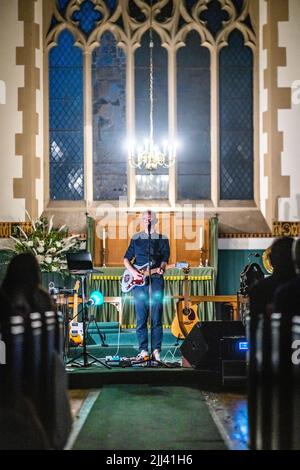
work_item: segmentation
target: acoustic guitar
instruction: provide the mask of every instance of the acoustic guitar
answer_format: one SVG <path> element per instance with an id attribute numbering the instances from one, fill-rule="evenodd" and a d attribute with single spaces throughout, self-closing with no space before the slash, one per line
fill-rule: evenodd
<path id="1" fill-rule="evenodd" d="M 190 332 L 196 323 L 199 322 L 198 311 L 198 304 L 193 304 L 188 300 L 189 296 L 189 284 L 188 275 L 190 271 L 189 267 L 183 269 L 184 275 L 184 300 L 177 303 L 177 310 L 175 318 L 173 320 L 171 327 L 171 331 L 174 336 L 179 339 L 184 339 Z"/>
<path id="2" fill-rule="evenodd" d="M 78 292 L 80 284 L 80 280 L 77 280 L 74 287 L 73 306 L 73 317 L 70 323 L 69 330 L 69 339 L 71 343 L 71 344 L 76 345 L 78 346 L 83 344 L 83 324 L 82 322 L 78 322 Z"/>

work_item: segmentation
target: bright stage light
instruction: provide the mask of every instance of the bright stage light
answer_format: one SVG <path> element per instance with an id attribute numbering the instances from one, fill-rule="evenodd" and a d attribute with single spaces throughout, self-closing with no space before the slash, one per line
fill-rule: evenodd
<path id="1" fill-rule="evenodd" d="M 99 306 L 103 304 L 104 302 L 104 297 L 102 293 L 98 291 L 93 291 L 90 295 L 89 301 L 88 301 L 87 305 L 92 306 Z"/>

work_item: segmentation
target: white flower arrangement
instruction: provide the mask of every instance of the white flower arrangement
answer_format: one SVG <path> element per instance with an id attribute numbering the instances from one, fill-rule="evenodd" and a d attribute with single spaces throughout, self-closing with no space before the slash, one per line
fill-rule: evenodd
<path id="1" fill-rule="evenodd" d="M 65 254 L 68 251 L 77 251 L 80 246 L 80 241 L 78 235 L 68 236 L 68 229 L 65 224 L 59 228 L 53 228 L 53 215 L 49 221 L 45 216 L 33 221 L 28 214 L 32 225 L 32 231 L 29 235 L 25 233 L 19 225 L 18 229 L 20 234 L 19 238 L 11 237 L 15 242 L 14 252 L 19 253 L 30 252 L 35 255 L 41 267 L 41 271 L 52 272 L 62 271 L 67 268 Z"/>

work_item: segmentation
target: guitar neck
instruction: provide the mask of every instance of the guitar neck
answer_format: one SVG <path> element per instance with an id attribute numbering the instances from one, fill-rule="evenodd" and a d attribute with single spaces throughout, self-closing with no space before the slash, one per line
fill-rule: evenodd
<path id="1" fill-rule="evenodd" d="M 188 269 L 188 263 L 184 262 L 177 262 L 179 263 L 172 264 L 168 264 L 165 266 L 165 270 L 168 270 L 176 268 L 181 270 L 183 269 L 184 270 Z M 149 270 L 147 269 L 149 268 L 143 267 L 147 265 L 142 266 L 134 265 L 135 269 L 136 268 L 145 275 L 149 275 Z M 155 273 L 158 268 L 152 268 L 150 271 L 151 275 Z"/>
<path id="2" fill-rule="evenodd" d="M 188 304 L 189 290 L 189 286 L 188 273 L 185 273 L 184 276 L 184 308 L 188 308 Z"/>
<path id="3" fill-rule="evenodd" d="M 165 270 L 167 270 L 175 268 L 177 266 L 174 264 L 168 264 L 170 265 L 166 265 Z M 156 273 L 156 272 L 158 268 L 154 268 L 150 270 L 151 274 L 151 275 Z M 148 275 L 149 275 L 149 271 L 146 271 L 145 274 Z"/>
<path id="4" fill-rule="evenodd" d="M 75 285 L 75 290 L 73 298 L 73 319 L 75 318 L 76 320 L 74 321 L 77 321 L 78 309 L 78 297 L 79 281 L 77 281 Z"/>

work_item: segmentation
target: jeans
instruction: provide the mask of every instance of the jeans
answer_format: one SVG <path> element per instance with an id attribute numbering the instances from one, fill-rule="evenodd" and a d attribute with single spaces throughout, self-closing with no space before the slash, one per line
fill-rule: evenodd
<path id="1" fill-rule="evenodd" d="M 152 338 L 151 350 L 157 349 L 160 351 L 162 342 L 163 332 L 162 318 L 163 308 L 164 281 L 162 276 L 154 275 L 151 278 L 151 289 L 152 293 L 151 310 L 151 323 L 152 327 L 151 332 L 151 340 Z M 148 335 L 147 322 L 149 315 L 149 283 L 144 286 L 133 288 L 137 327 L 136 331 L 139 344 L 139 351 L 145 350 L 148 351 Z"/>

